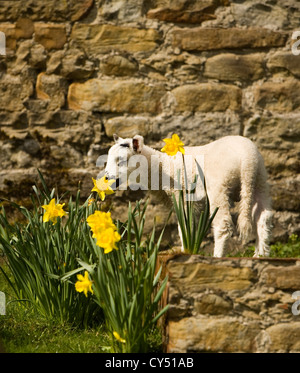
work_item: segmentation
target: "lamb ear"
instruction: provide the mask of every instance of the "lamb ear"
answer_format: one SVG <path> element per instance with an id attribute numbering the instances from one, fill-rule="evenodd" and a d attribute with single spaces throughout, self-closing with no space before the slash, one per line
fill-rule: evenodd
<path id="1" fill-rule="evenodd" d="M 119 136 L 118 135 L 114 133 L 113 136 L 114 141 L 117 143 L 119 140 Z"/>
<path id="2" fill-rule="evenodd" d="M 135 135 L 132 140 L 132 146 L 134 151 L 138 153 L 140 153 L 143 147 L 144 143 L 144 139 L 143 137 L 139 135 Z"/>

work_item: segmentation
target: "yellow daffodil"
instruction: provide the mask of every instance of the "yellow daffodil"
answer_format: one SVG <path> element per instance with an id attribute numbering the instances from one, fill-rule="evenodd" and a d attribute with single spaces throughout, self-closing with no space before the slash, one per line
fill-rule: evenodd
<path id="1" fill-rule="evenodd" d="M 89 280 L 88 272 L 86 271 L 85 270 L 84 276 L 80 274 L 78 275 L 77 276 L 78 281 L 75 283 L 75 287 L 76 291 L 80 292 L 84 292 L 84 293 L 87 298 L 87 294 L 89 290 L 93 295 L 92 285 L 92 281 Z"/>
<path id="2" fill-rule="evenodd" d="M 126 343 L 126 340 L 120 337 L 120 335 L 115 331 L 114 330 L 113 334 L 116 339 L 121 343 Z"/>
<path id="3" fill-rule="evenodd" d="M 118 249 L 116 245 L 116 242 L 120 241 L 121 237 L 117 231 L 117 228 L 113 221 L 111 217 L 111 213 L 109 212 L 95 211 L 95 213 L 91 215 L 87 218 L 87 222 L 91 229 L 93 233 L 93 238 L 96 238 L 97 242 L 96 243 L 98 246 L 103 248 L 105 254 L 110 252 L 114 249 Z"/>
<path id="4" fill-rule="evenodd" d="M 94 234 L 96 234 L 105 230 L 109 228 L 116 230 L 116 227 L 111 217 L 111 213 L 109 212 L 95 211 L 95 213 L 91 215 L 87 218 L 87 222 Z"/>
<path id="5" fill-rule="evenodd" d="M 119 233 L 113 229 L 109 228 L 105 230 L 96 234 L 95 236 L 97 240 L 96 244 L 100 247 L 104 249 L 104 253 L 106 254 L 112 251 L 113 249 L 118 250 L 118 248 L 116 245 L 117 242 L 120 241 L 121 237 Z"/>
<path id="6" fill-rule="evenodd" d="M 115 183 L 115 180 L 112 179 L 110 180 L 105 176 L 101 178 L 96 180 L 92 178 L 94 185 L 92 191 L 96 191 L 100 197 L 103 202 L 105 198 L 105 195 L 113 194 L 114 192 L 114 191 L 111 187 L 111 185 Z"/>
<path id="7" fill-rule="evenodd" d="M 61 204 L 57 204 L 55 203 L 55 199 L 53 198 L 48 205 L 43 205 L 42 208 L 46 210 L 43 217 L 43 222 L 49 222 L 47 221 L 51 220 L 53 224 L 56 224 L 58 216 L 59 217 L 61 217 L 67 214 L 63 209 L 63 207 L 65 204 L 66 203 Z"/>
<path id="8" fill-rule="evenodd" d="M 167 144 L 160 150 L 163 152 L 164 152 L 170 156 L 175 156 L 178 152 L 178 151 L 182 153 L 183 154 L 185 154 L 185 151 L 183 147 L 184 145 L 184 143 L 182 142 L 177 134 L 173 134 L 171 139 L 167 138 L 163 139 L 163 141 Z"/>

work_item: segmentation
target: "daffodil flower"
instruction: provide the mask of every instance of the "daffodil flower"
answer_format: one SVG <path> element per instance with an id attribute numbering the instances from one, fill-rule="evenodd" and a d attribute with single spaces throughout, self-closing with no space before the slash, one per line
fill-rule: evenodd
<path id="1" fill-rule="evenodd" d="M 96 244 L 104 249 L 104 253 L 106 254 L 110 252 L 114 249 L 118 250 L 116 244 L 121 238 L 120 234 L 117 232 L 117 228 L 113 221 L 111 217 L 111 213 L 109 212 L 95 211 L 95 213 L 91 215 L 87 218 L 87 222 L 91 229 L 93 233 L 93 238 L 96 238 L 97 241 Z"/>
<path id="2" fill-rule="evenodd" d="M 104 253 L 106 254 L 112 251 L 113 249 L 118 250 L 118 247 L 116 246 L 116 242 L 120 241 L 121 237 L 119 233 L 111 228 L 109 228 L 95 235 L 97 240 L 96 244 L 104 249 Z"/>
<path id="3" fill-rule="evenodd" d="M 95 211 L 95 213 L 89 216 L 86 221 L 92 230 L 94 234 L 97 234 L 97 232 L 100 232 L 109 228 L 113 228 L 115 230 L 117 229 L 111 217 L 111 212 Z"/>
<path id="4" fill-rule="evenodd" d="M 96 191 L 101 199 L 103 202 L 104 200 L 106 195 L 112 194 L 115 192 L 114 191 L 111 187 L 111 185 L 115 183 L 115 180 L 111 179 L 110 180 L 105 176 L 101 178 L 96 180 L 93 178 L 92 178 L 94 185 L 92 191 Z"/>
<path id="5" fill-rule="evenodd" d="M 80 274 L 76 276 L 78 280 L 75 284 L 75 288 L 77 292 L 84 292 L 84 293 L 87 298 L 87 294 L 89 290 L 93 295 L 92 285 L 92 281 L 89 280 L 88 272 L 86 271 L 85 270 L 84 276 Z"/>
<path id="6" fill-rule="evenodd" d="M 60 217 L 64 216 L 67 214 L 63 209 L 63 205 L 64 207 L 65 203 L 61 204 L 57 204 L 55 203 L 55 199 L 53 198 L 48 205 L 43 205 L 42 208 L 46 210 L 43 217 L 43 222 L 48 222 L 50 219 L 54 225 L 55 224 L 57 223 L 57 218 Z"/>
<path id="7" fill-rule="evenodd" d="M 126 340 L 120 337 L 120 336 L 115 330 L 113 333 L 114 336 L 117 340 L 118 341 L 121 343 L 126 343 Z"/>
<path id="8" fill-rule="evenodd" d="M 183 147 L 184 145 L 184 143 L 182 142 L 177 134 L 173 134 L 171 139 L 167 138 L 163 139 L 163 140 L 166 144 L 161 150 L 161 152 L 164 152 L 170 156 L 174 156 L 179 152 L 180 152 L 185 155 L 185 151 Z"/>

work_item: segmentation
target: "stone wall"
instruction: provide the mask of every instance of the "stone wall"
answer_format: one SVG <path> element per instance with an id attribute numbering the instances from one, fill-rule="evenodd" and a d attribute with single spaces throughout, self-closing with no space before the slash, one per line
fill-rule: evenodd
<path id="1" fill-rule="evenodd" d="M 293 296 L 294 291 L 300 291 L 300 259 L 236 259 L 220 259 L 197 256 L 182 255 L 171 258 L 160 258 L 166 265 L 166 272 L 169 276 L 168 296 L 165 300 L 170 306 L 167 316 L 165 334 L 165 351 L 174 353 L 199 352 L 300 352 L 300 320 L 299 307 L 296 302 L 299 297 Z"/>
<path id="2" fill-rule="evenodd" d="M 275 215 L 274 239 L 286 239 L 289 235 L 300 231 L 299 203 L 300 77 L 300 57 L 291 54 L 292 32 L 299 27 L 300 5 L 292 0 L 269 1 L 243 0 L 95 0 L 46 1 L 7 0 L 0 2 L 0 30 L 7 35 L 7 55 L 0 58 L 0 195 L 24 204 L 28 203 L 32 184 L 37 180 L 36 168 L 40 168 L 51 186 L 58 186 L 60 193 L 67 189 L 75 190 L 80 180 L 83 195 L 87 196 L 92 186 L 91 177 L 96 177 L 99 170 L 96 166 L 97 156 L 106 153 L 112 142 L 112 133 L 128 137 L 138 133 L 145 136 L 145 141 L 157 149 L 163 146 L 162 138 L 177 132 L 186 145 L 201 145 L 226 135 L 244 135 L 254 140 L 263 154 L 270 177 Z M 127 192 L 108 199 L 119 214 L 125 213 L 128 199 L 134 200 L 143 196 L 142 192 L 131 195 Z M 159 222 L 164 222 L 164 209 L 153 200 L 149 212 L 157 216 Z M 172 241 L 177 236 L 171 229 Z"/>

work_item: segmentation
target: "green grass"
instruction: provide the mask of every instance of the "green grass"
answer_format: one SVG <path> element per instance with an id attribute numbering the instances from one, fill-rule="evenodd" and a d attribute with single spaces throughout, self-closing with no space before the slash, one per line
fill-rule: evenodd
<path id="1" fill-rule="evenodd" d="M 106 352 L 106 346 L 109 346 L 109 338 L 106 332 L 104 323 L 100 323 L 93 328 L 85 329 L 71 327 L 67 324 L 62 327 L 59 323 L 52 321 L 45 320 L 28 302 L 17 302 L 12 290 L 7 283 L 2 273 L 0 271 L 0 290 L 6 294 L 6 315 L 0 315 L 0 339 L 4 347 L 6 352 L 23 353 L 30 353 L 34 352 L 41 353 L 54 353 L 59 352 L 64 353 L 77 352 L 75 353 L 94 352 Z M 0 264 L 7 272 L 7 267 L 1 261 Z"/>
<path id="2" fill-rule="evenodd" d="M 300 239 L 296 234 L 292 234 L 289 238 L 288 242 L 284 243 L 278 242 L 270 246 L 270 257 L 273 258 L 299 258 L 300 256 Z M 255 250 L 254 246 L 250 246 L 243 252 L 237 253 L 233 256 L 236 257 L 252 257 L 254 254 L 254 250 Z M 230 254 L 227 256 L 232 256 Z"/>
<path id="3" fill-rule="evenodd" d="M 47 322 L 39 318 L 39 316 L 31 310 L 27 309 L 17 304 L 8 308 L 7 316 L 1 316 L 0 323 L 0 336 L 6 352 L 19 353 L 77 353 L 97 353 L 106 352 L 106 346 L 109 346 L 109 338 L 103 325 L 93 329 L 75 329 L 67 325 L 62 327 L 57 324 Z"/>
<path id="4" fill-rule="evenodd" d="M 14 299 L 14 295 L 3 275 L 0 270 L 0 290 L 6 294 L 6 315 L 0 315 L 0 340 L 4 346 L 5 352 L 16 353 L 104 353 L 109 351 L 110 345 L 110 338 L 106 329 L 105 323 L 97 321 L 94 326 L 87 328 L 76 328 L 66 324 L 63 326 L 53 321 L 48 321 L 41 317 L 28 302 L 19 302 Z M 162 352 L 162 340 L 160 331 L 156 328 L 148 334 L 148 342 L 152 352 Z M 7 268 L 3 263 L 0 256 L 0 264 L 7 272 Z"/>
<path id="5" fill-rule="evenodd" d="M 74 328 L 67 325 L 62 327 L 52 322 L 50 323 L 40 318 L 40 316 L 31 309 L 20 305 L 19 303 L 8 305 L 6 316 L 0 316 L 0 338 L 6 352 L 17 353 L 98 353 L 109 352 L 110 346 L 110 339 L 106 331 L 105 325 L 101 324 L 92 328 L 86 329 Z M 161 352 L 161 337 L 159 332 L 156 328 L 148 337 L 149 346 L 153 352 Z"/>

